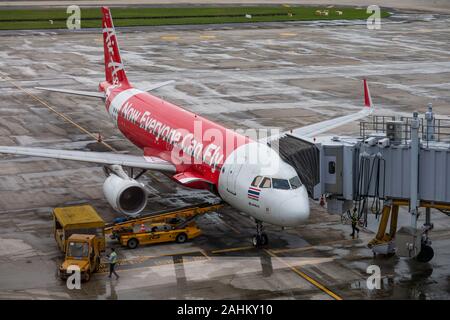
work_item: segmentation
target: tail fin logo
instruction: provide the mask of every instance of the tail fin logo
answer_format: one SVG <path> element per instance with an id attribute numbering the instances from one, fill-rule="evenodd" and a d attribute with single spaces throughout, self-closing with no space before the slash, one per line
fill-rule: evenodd
<path id="1" fill-rule="evenodd" d="M 119 78 L 117 73 L 122 70 L 124 70 L 124 67 L 122 62 L 114 61 L 114 48 L 116 36 L 114 28 L 108 28 L 105 23 L 103 30 L 103 34 L 106 36 L 105 39 L 106 48 L 108 53 L 109 59 L 109 61 L 107 61 L 107 67 L 111 69 L 112 83 L 116 85 L 119 84 Z"/>
<path id="2" fill-rule="evenodd" d="M 121 57 L 119 47 L 115 30 L 110 10 L 106 7 L 102 7 L 103 18 L 102 19 L 104 52 L 105 74 L 107 82 L 108 82 L 114 85 L 118 85 L 124 83 L 126 86 L 128 83 Z"/>

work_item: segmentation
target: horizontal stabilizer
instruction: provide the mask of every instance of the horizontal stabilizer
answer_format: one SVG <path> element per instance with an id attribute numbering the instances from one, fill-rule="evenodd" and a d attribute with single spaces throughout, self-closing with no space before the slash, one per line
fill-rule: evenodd
<path id="1" fill-rule="evenodd" d="M 35 87 L 35 89 L 48 91 L 55 92 L 70 94 L 84 96 L 99 98 L 105 99 L 105 94 L 102 92 L 93 92 L 83 91 L 64 89 L 51 88 L 39 87 Z"/>
<path id="2" fill-rule="evenodd" d="M 143 88 L 142 91 L 146 91 L 146 92 L 155 90 L 162 87 L 175 82 L 174 80 L 170 80 L 168 81 L 163 82 L 155 84 L 154 84 L 146 88 Z"/>

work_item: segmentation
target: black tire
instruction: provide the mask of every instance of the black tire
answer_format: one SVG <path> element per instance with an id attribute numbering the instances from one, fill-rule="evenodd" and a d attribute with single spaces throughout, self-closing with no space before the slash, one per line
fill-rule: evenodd
<path id="1" fill-rule="evenodd" d="M 177 235 L 176 240 L 177 243 L 182 243 L 186 242 L 188 237 L 187 236 L 185 233 L 181 233 Z"/>
<path id="2" fill-rule="evenodd" d="M 134 249 L 138 247 L 139 243 L 139 242 L 136 238 L 132 238 L 127 241 L 127 247 L 130 249 Z"/>
<path id="3" fill-rule="evenodd" d="M 266 246 L 268 243 L 268 236 L 264 233 L 260 236 L 254 235 L 252 239 L 252 242 L 255 247 L 259 247 Z"/>
<path id="4" fill-rule="evenodd" d="M 427 245 L 422 245 L 420 253 L 416 256 L 417 261 L 426 263 L 427 262 L 431 261 L 434 256 L 434 251 L 432 247 Z"/>
<path id="5" fill-rule="evenodd" d="M 260 238 L 260 245 L 263 246 L 264 246 L 268 245 L 268 236 L 264 233 L 263 233 Z"/>

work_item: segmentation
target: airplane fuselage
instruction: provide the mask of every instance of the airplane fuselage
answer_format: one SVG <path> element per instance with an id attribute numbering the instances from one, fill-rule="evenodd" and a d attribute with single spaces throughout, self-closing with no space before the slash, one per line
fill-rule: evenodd
<path id="1" fill-rule="evenodd" d="M 309 206 L 307 193 L 305 187 L 301 185 L 293 187 L 288 181 L 298 176 L 293 168 L 281 160 L 277 153 L 266 145 L 253 141 L 249 138 L 150 94 L 124 84 L 112 85 L 103 82 L 99 87 L 106 92 L 106 108 L 114 123 L 127 139 L 144 151 L 144 156 L 157 157 L 174 164 L 176 168 L 176 174 L 172 176 L 175 181 L 189 187 L 208 190 L 214 192 L 231 205 L 259 220 L 282 226 L 291 226 L 299 224 L 309 217 Z M 269 187 L 260 187 L 263 178 L 272 179 Z M 285 184 L 280 188 L 275 188 L 278 179 Z M 261 166 L 261 160 L 266 161 L 265 166 Z"/>

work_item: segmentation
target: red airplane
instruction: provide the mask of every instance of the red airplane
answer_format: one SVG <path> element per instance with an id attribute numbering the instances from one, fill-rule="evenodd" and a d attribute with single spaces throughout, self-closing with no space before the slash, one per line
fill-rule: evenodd
<path id="1" fill-rule="evenodd" d="M 102 14 L 105 72 L 106 81 L 99 83 L 99 92 L 89 92 L 73 90 L 46 88 L 37 88 L 51 91 L 100 98 L 105 101 L 106 109 L 115 124 L 124 136 L 143 151 L 143 156 L 139 156 L 102 152 L 92 152 L 23 147 L 0 146 L 0 153 L 23 155 L 98 163 L 105 166 L 108 176 L 103 185 L 104 194 L 110 205 L 121 213 L 132 215 L 140 213 L 147 205 L 147 193 L 144 185 L 136 180 L 147 170 L 153 170 L 165 173 L 178 183 L 188 187 L 208 190 L 219 196 L 230 205 L 254 218 L 257 225 L 257 233 L 252 239 L 255 246 L 267 244 L 269 238 L 261 231 L 263 222 L 285 227 L 299 225 L 309 217 L 309 203 L 307 190 L 300 180 L 294 168 L 282 160 L 277 152 L 267 145 L 266 141 L 255 141 L 148 93 L 173 81 L 156 84 L 144 90 L 135 89 L 128 80 L 121 57 L 110 11 L 107 7 L 102 7 Z M 365 92 L 366 102 L 371 108 L 364 108 L 357 113 L 297 129 L 295 133 L 300 136 L 311 137 L 332 128 L 368 115 L 372 109 L 366 81 Z M 130 177 L 122 167 L 138 168 L 144 170 L 136 177 Z"/>

